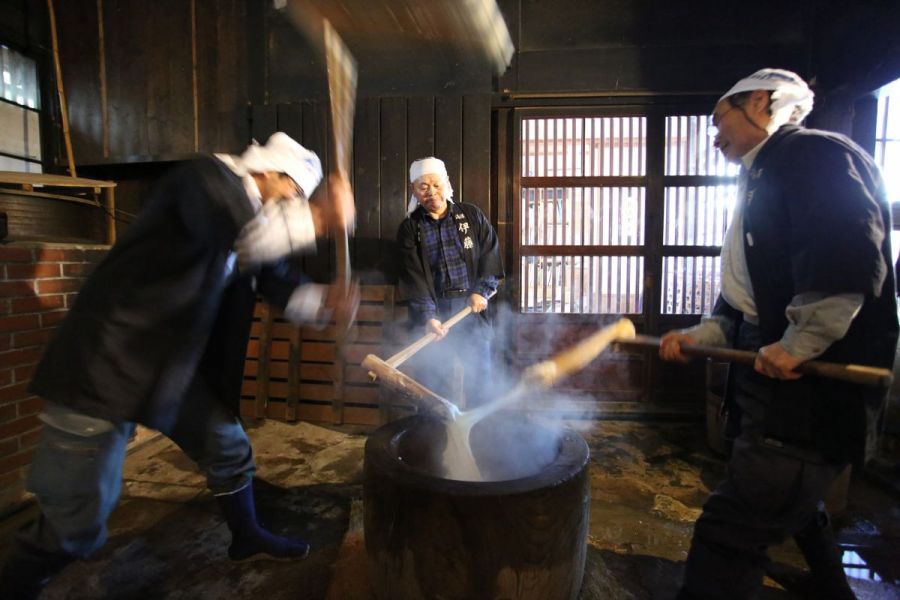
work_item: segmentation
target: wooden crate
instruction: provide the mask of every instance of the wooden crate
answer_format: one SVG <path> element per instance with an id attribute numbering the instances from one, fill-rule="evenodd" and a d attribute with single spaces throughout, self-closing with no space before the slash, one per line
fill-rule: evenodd
<path id="1" fill-rule="evenodd" d="M 394 285 L 366 285 L 361 288 L 361 302 L 356 322 L 340 348 L 338 343 L 336 326 L 333 322 L 323 329 L 295 326 L 283 319 L 277 311 L 261 301 L 257 303 L 245 365 L 241 402 L 241 416 L 271 418 L 287 421 L 303 421 L 361 425 L 379 425 L 413 410 L 409 404 L 394 399 L 370 379 L 366 370 L 359 364 L 370 352 L 383 358 L 392 354 L 405 341 L 398 325 L 405 320 L 405 307 L 396 307 Z"/>

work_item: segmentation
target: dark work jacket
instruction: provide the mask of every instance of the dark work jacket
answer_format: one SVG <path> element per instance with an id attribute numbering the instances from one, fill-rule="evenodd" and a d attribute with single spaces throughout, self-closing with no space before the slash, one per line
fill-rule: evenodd
<path id="1" fill-rule="evenodd" d="M 817 360 L 892 368 L 898 333 L 897 310 L 889 237 L 891 218 L 883 182 L 873 159 L 844 135 L 784 125 L 764 144 L 749 170 L 744 218 L 744 249 L 758 315 L 762 345 L 778 342 L 789 324 L 784 311 L 795 295 L 810 291 L 827 294 L 856 293 L 864 295 L 864 304 L 844 337 L 833 344 Z M 885 396 L 884 391 L 834 380 L 806 376 L 796 381 L 771 380 L 771 398 L 766 410 L 766 434 L 790 444 L 814 448 L 830 460 L 862 462 L 873 452 L 877 434 L 877 424 Z M 739 319 L 741 315 L 720 299 L 716 311 Z"/>
<path id="2" fill-rule="evenodd" d="M 421 229 L 423 220 L 430 217 L 423 208 L 418 207 L 400 225 L 397 237 L 401 261 L 399 284 L 401 298 L 406 299 L 431 297 L 437 304 L 437 296 L 432 274 L 422 241 L 423 235 Z M 447 218 L 453 218 L 453 214 L 463 213 L 470 226 L 469 236 L 473 242 L 473 249 L 463 251 L 470 287 L 474 288 L 479 279 L 492 276 L 502 279 L 504 275 L 500 254 L 499 244 L 495 231 L 481 210 L 475 205 L 463 203 L 448 203 L 451 213 Z M 413 327 L 424 323 L 424 315 L 414 314 L 411 310 L 410 320 Z M 485 319 L 486 315 L 482 312 L 478 316 Z M 460 233 L 461 240 L 466 235 Z"/>
<path id="3" fill-rule="evenodd" d="M 268 267 L 256 274 L 227 275 L 230 256 L 239 231 L 255 215 L 240 179 L 218 160 L 206 156 L 178 168 L 160 182 L 138 219 L 126 230 L 86 282 L 36 370 L 31 388 L 34 393 L 89 415 L 117 422 L 135 421 L 166 432 L 175 423 L 186 390 L 196 375 L 201 375 L 223 402 L 237 411 L 247 343 L 255 302 L 254 275 L 260 291 L 283 306 L 295 286 L 304 280 L 298 273 L 289 273 L 283 264 Z"/>

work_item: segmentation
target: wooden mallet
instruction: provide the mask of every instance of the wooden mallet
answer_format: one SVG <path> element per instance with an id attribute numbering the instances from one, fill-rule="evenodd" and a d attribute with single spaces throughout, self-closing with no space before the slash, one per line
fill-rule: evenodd
<path id="1" fill-rule="evenodd" d="M 623 318 L 603 328 L 576 344 L 544 361 L 534 364 L 527 368 L 522 377 L 531 384 L 538 384 L 548 388 L 555 384 L 559 379 L 580 371 L 597 357 L 607 346 L 616 341 L 624 342 L 635 337 L 635 328 L 632 322 L 628 318 Z"/>
<path id="2" fill-rule="evenodd" d="M 361 363 L 363 367 L 369 369 L 370 376 L 379 379 L 382 384 L 400 394 L 412 402 L 419 410 L 432 412 L 445 419 L 454 420 L 459 413 L 459 409 L 455 405 L 424 386 L 412 378 L 398 370 L 387 362 L 372 354 L 368 354 Z"/>

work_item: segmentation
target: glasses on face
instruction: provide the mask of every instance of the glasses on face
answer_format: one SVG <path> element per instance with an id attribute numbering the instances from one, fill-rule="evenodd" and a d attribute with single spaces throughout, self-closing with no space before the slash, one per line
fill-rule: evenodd
<path id="1" fill-rule="evenodd" d="M 731 105 L 728 109 L 717 115 L 714 112 L 710 117 L 711 124 L 707 127 L 707 132 L 710 137 L 714 137 L 718 135 L 719 131 L 719 125 L 724 117 L 730 112 L 739 107 Z"/>

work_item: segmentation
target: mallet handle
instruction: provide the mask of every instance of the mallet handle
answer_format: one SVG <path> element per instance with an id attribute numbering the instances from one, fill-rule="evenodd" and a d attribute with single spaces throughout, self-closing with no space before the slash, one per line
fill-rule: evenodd
<path id="1" fill-rule="evenodd" d="M 432 332 L 424 335 L 418 340 L 404 349 L 387 359 L 385 362 L 392 367 L 397 367 L 437 338 L 437 334 Z M 442 323 L 442 325 L 448 329 L 452 327 L 472 312 L 471 306 L 467 306 Z M 491 298 L 496 294 L 496 290 L 487 295 L 487 299 Z"/>
<path id="2" fill-rule="evenodd" d="M 437 338 L 437 334 L 432 332 L 424 335 L 415 342 L 387 359 L 385 362 L 392 367 L 397 367 Z M 471 306 L 467 306 L 455 314 L 441 324 L 449 329 L 472 312 Z"/>
<path id="3" fill-rule="evenodd" d="M 890 387 L 893 377 L 892 372 L 888 369 L 862 365 L 844 364 L 812 360 L 801 364 L 795 370 L 800 373 L 845 381 L 875 387 L 886 388 Z M 711 358 L 722 361 L 753 365 L 757 356 L 756 352 L 702 345 L 682 344 L 681 349 L 682 353 L 689 356 Z M 633 347 L 658 350 L 660 345 L 660 338 L 642 335 L 638 335 L 631 339 L 624 339 L 616 340 L 617 345 L 627 347 Z"/>

